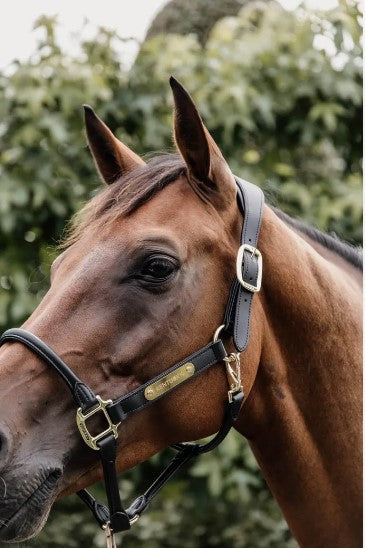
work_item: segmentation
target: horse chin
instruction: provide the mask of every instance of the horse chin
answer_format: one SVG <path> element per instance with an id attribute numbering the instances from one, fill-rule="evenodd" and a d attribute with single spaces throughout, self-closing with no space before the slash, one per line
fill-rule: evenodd
<path id="1" fill-rule="evenodd" d="M 58 469 L 52 471 L 42 480 L 34 481 L 33 485 L 28 491 L 24 491 L 22 498 L 19 502 L 8 504 L 0 510 L 0 542 L 8 543 L 21 542 L 28 540 L 38 534 L 44 526 L 46 522 L 51 508 L 56 498 L 56 488 L 61 476 L 61 471 Z"/>
<path id="2" fill-rule="evenodd" d="M 41 516 L 38 515 L 35 517 L 30 514 L 23 514 L 23 512 L 19 512 L 19 518 L 12 520 L 4 530 L 0 528 L 0 541 L 6 543 L 14 543 L 27 541 L 38 534 L 44 526 L 47 520 L 52 505 L 51 503 Z"/>

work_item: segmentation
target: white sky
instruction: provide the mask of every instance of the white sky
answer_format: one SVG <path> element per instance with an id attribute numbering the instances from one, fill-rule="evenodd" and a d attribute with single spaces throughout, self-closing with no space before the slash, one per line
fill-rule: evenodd
<path id="1" fill-rule="evenodd" d="M 90 23 L 86 30 L 92 35 L 96 26 L 101 25 L 114 29 L 123 37 L 134 37 L 142 41 L 149 24 L 156 13 L 168 0 L 62 0 L 10 0 L 2 5 L 0 21 L 0 70 L 6 67 L 15 59 L 26 60 L 34 50 L 39 34 L 32 29 L 35 20 L 41 15 L 57 15 L 60 24 L 59 39 L 62 47 L 69 52 L 77 51 L 77 34 L 86 18 Z M 326 9 L 337 4 L 337 0 L 307 0 L 307 4 L 311 7 Z M 137 47 L 131 43 L 128 47 L 124 46 L 123 55 L 130 61 Z M 287 9 L 294 9 L 299 4 L 300 0 L 279 0 Z"/>

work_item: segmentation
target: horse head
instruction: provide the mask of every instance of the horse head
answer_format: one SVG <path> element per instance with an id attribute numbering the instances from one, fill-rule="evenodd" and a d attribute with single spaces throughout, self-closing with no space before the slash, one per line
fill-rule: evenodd
<path id="1" fill-rule="evenodd" d="M 61 253 L 52 265 L 50 288 L 37 308 L 22 327 L 46 342 L 97 394 L 106 399 L 129 393 L 209 342 L 222 320 L 230 288 L 235 275 L 235 264 L 243 217 L 237 207 L 237 184 L 223 156 L 203 123 L 191 98 L 178 82 L 171 79 L 174 101 L 174 136 L 180 155 L 161 155 L 147 163 L 118 140 L 90 107 L 85 107 L 85 119 L 88 142 L 97 168 L 106 185 L 76 217 Z M 44 523 L 52 504 L 57 497 L 74 492 L 99 480 L 102 472 L 96 453 L 87 449 L 76 429 L 74 401 L 58 376 L 27 348 L 15 342 L 4 344 L 0 350 L 0 429 L 1 437 L 0 474 L 7 491 L 0 513 L 0 539 L 5 540 L 23 540 L 35 534 Z M 227 380 L 223 366 L 219 363 L 120 424 L 117 451 L 117 471 L 121 472 L 143 461 L 168 445 L 212 435 L 221 426 L 227 394 Z M 260 303 L 256 300 L 252 320 L 252 343 L 245 357 L 245 392 L 249 392 L 255 377 L 260 351 Z"/>

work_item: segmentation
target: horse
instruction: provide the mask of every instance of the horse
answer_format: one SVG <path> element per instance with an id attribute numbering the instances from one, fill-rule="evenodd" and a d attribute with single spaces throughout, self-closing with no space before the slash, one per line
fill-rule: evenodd
<path id="1" fill-rule="evenodd" d="M 174 100 L 174 136 L 179 154 L 158 156 L 147 162 L 119 141 L 89 106 L 84 108 L 87 139 L 98 172 L 106 185 L 76 216 L 59 256 L 52 265 L 50 289 L 22 328 L 44 342 L 102 397 L 116 398 L 134 391 L 209 342 L 222 321 L 230 290 L 236 278 L 236 261 L 244 214 L 237 206 L 237 184 L 228 164 L 206 128 L 190 95 L 175 78 L 170 79 Z M 362 262 L 356 250 L 265 205 L 257 244 L 263 261 L 262 288 L 254 294 L 250 311 L 250 338 L 238 364 L 245 396 L 233 426 L 248 441 L 267 482 L 300 546 L 311 548 L 354 548 L 361 545 L 361 402 Z M 75 425 L 75 407 L 67 388 L 39 356 L 15 340 L 5 340 L 0 349 L 0 474 L 7 488 L 0 508 L 0 541 L 20 541 L 34 536 L 43 526 L 55 499 L 79 491 L 103 478 L 96 452 L 87 449 Z M 227 397 L 227 379 L 223 359 L 121 423 L 115 458 L 119 474 L 169 446 L 206 437 L 221 429 Z M 221 339 L 237 359 L 231 335 L 223 329 Z"/>

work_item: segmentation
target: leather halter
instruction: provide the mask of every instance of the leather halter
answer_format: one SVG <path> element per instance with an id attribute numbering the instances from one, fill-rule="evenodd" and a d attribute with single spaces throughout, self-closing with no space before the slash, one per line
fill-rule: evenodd
<path id="1" fill-rule="evenodd" d="M 58 355 L 40 339 L 26 330 L 14 328 L 5 332 L 0 339 L 0 346 L 7 342 L 19 342 L 26 346 L 59 374 L 68 387 L 78 407 L 76 417 L 77 426 L 84 441 L 91 449 L 98 450 L 102 462 L 108 507 L 97 501 L 85 490 L 79 491 L 78 495 L 87 505 L 100 525 L 106 530 L 108 546 L 114 546 L 113 533 L 129 529 L 168 480 L 186 463 L 192 458 L 215 448 L 227 435 L 239 413 L 244 396 L 241 384 L 239 354 L 246 348 L 249 338 L 252 301 L 254 293 L 260 290 L 262 274 L 262 259 L 257 247 L 264 202 L 263 191 L 250 183 L 236 177 L 238 206 L 244 218 L 236 267 L 237 276 L 230 289 L 223 324 L 217 329 L 213 341 L 131 392 L 114 400 L 103 400 L 93 392 L 91 388 L 81 381 Z M 176 388 L 215 364 L 223 361 L 226 365 L 227 375 L 229 383 L 228 397 L 222 426 L 212 440 L 205 444 L 193 443 L 182 443 L 171 446 L 178 452 L 168 466 L 147 490 L 126 509 L 122 507 L 118 486 L 115 466 L 118 431 L 119 424 L 131 415 L 150 405 Z M 107 422 L 107 429 L 93 437 L 86 426 L 88 418 L 99 413 L 103 414 Z M 231 336 L 238 353 L 228 354 L 219 336 L 221 330 Z"/>

